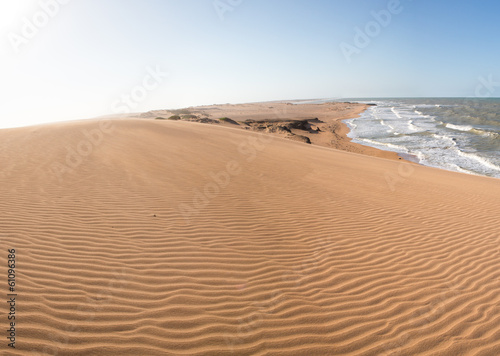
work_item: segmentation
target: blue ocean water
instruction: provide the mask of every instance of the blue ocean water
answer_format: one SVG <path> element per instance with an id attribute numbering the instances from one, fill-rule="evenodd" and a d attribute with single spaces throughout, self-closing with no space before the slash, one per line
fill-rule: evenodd
<path id="1" fill-rule="evenodd" d="M 348 135 L 356 143 L 396 152 L 423 165 L 459 172 L 500 178 L 500 99 L 496 98 L 481 99 L 459 98 L 428 98 L 388 99 L 352 99 L 348 101 L 377 104 L 363 113 L 359 118 L 344 120 L 351 130 Z"/>

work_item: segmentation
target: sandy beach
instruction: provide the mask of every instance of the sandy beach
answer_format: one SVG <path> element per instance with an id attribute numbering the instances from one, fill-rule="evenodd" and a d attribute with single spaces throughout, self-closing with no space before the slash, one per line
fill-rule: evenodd
<path id="1" fill-rule="evenodd" d="M 331 102 L 316 104 L 299 101 L 274 101 L 274 102 L 201 106 L 177 110 L 155 110 L 135 116 L 143 118 L 166 119 L 173 118 L 214 124 L 251 130 L 280 137 L 304 142 L 304 138 L 310 143 L 326 147 L 378 157 L 393 159 L 402 159 L 395 153 L 357 144 L 351 143 L 351 139 L 346 136 L 349 130 L 343 120 L 359 116 L 369 105 L 345 102 Z"/>
<path id="2" fill-rule="evenodd" d="M 500 230 L 497 223 L 500 206 L 500 180 L 445 171 L 409 163 L 392 153 L 352 144 L 345 136 L 347 128 L 339 121 L 365 111 L 365 105 L 343 103 L 294 105 L 274 102 L 189 108 L 185 112 L 164 110 L 150 112 L 136 118 L 79 121 L 0 130 L 1 189 L 0 232 L 3 249 L 0 261 L 6 267 L 10 249 L 15 249 L 15 349 L 7 348 L 9 303 L 2 303 L 3 355 L 500 355 Z M 268 122 L 306 120 L 307 127 L 300 129 Z M 194 121 L 207 118 L 220 121 L 211 125 Z M 312 144 L 296 141 L 293 136 L 306 136 Z M 9 293 L 4 282 L 4 298 Z"/>

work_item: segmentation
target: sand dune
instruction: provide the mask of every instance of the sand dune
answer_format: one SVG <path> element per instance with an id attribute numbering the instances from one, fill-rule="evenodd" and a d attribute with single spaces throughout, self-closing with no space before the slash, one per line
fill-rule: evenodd
<path id="1" fill-rule="evenodd" d="M 1 262 L 5 267 L 8 247 L 17 250 L 16 349 L 7 348 L 5 336 L 1 349 L 5 355 L 465 355 L 500 355 L 500 230 L 498 223 L 500 188 L 499 180 L 460 174 L 286 140 L 237 129 L 188 122 L 133 119 L 109 122 L 85 121 L 0 131 L 0 150 L 2 203 L 0 209 Z M 2 318 L 2 326 L 6 331 L 8 318 Z"/>

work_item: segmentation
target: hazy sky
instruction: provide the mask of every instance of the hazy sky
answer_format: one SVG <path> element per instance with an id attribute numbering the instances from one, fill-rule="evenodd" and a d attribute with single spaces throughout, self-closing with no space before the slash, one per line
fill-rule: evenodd
<path id="1" fill-rule="evenodd" d="M 500 96 L 500 26 L 498 1 L 392 0 L 143 0 L 0 0 L 0 63 L 1 127 L 83 118 L 120 112 L 182 107 L 201 104 L 250 102 L 280 99 L 417 96 L 473 96 L 481 79 L 491 78 L 499 90 L 492 96 Z"/>

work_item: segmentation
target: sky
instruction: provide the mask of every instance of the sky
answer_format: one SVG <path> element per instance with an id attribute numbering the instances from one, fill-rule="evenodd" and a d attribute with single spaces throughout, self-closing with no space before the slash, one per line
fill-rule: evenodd
<path id="1" fill-rule="evenodd" d="M 0 0 L 0 128 L 11 127 L 124 113 L 212 104 L 319 98 L 400 97 L 468 97 L 476 95 L 478 86 L 485 82 L 490 96 L 500 97 L 500 22 L 497 18 L 500 11 L 500 2 L 491 0 L 480 1 L 446 0 L 136 0 Z"/>

